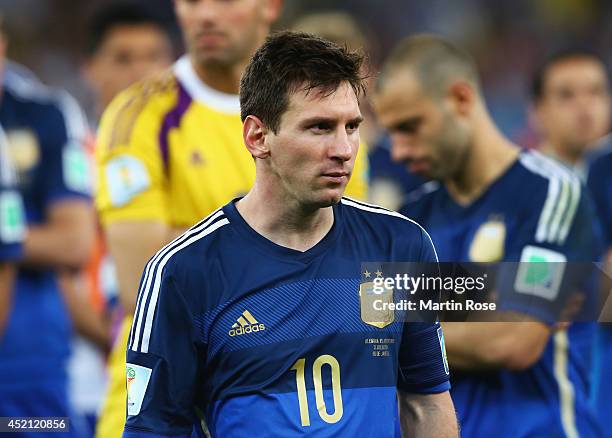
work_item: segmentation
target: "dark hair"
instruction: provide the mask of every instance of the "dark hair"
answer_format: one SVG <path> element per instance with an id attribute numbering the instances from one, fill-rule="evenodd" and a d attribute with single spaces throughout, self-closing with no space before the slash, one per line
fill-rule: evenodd
<path id="1" fill-rule="evenodd" d="M 250 115 L 256 116 L 269 128 L 276 133 L 280 126 L 281 116 L 288 109 L 290 94 L 300 90 L 308 92 L 315 89 L 325 96 L 332 94 L 343 82 L 348 82 L 358 97 L 365 93 L 364 78 L 361 73 L 361 67 L 363 63 L 363 55 L 338 46 L 329 41 L 310 34 L 286 31 L 270 35 L 263 45 L 257 50 L 242 76 L 240 84 L 240 95 L 241 117 L 243 121 Z"/>
<path id="2" fill-rule="evenodd" d="M 429 96 L 438 97 L 446 95 L 447 89 L 451 82 L 458 79 L 462 79 L 473 85 L 478 92 L 480 92 L 480 81 L 476 64 L 470 54 L 442 37 L 432 34 L 420 34 L 404 38 L 398 43 L 388 57 L 384 64 L 375 88 L 380 92 L 384 87 L 390 77 L 404 67 L 414 72 L 422 88 Z"/>
<path id="3" fill-rule="evenodd" d="M 552 67 L 559 63 L 561 63 L 573 59 L 590 59 L 597 63 L 600 63 L 606 70 L 606 77 L 608 73 L 603 60 L 598 54 L 591 50 L 586 48 L 577 48 L 568 48 L 554 52 L 545 58 L 543 62 L 536 68 L 532 77 L 531 88 L 531 96 L 532 100 L 537 102 L 543 97 L 546 79 L 546 77 Z"/>
<path id="4" fill-rule="evenodd" d="M 89 31 L 89 37 L 87 43 L 86 51 L 88 55 L 94 54 L 100 47 L 103 43 L 106 36 L 113 27 L 123 25 L 151 25 L 156 27 L 168 36 L 170 41 L 169 29 L 161 17 L 157 15 L 145 1 L 127 1 L 116 1 L 98 8 L 90 18 L 88 27 Z"/>

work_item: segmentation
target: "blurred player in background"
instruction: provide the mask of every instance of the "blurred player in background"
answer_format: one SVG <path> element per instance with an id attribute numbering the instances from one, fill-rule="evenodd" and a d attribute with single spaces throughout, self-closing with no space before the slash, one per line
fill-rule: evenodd
<path id="1" fill-rule="evenodd" d="M 585 174 L 585 156 L 610 130 L 611 105 L 608 73 L 602 60 L 596 55 L 585 51 L 567 50 L 556 54 L 547 59 L 537 70 L 532 81 L 533 118 L 541 137 L 540 151 L 575 169 L 582 178 Z"/>
<path id="2" fill-rule="evenodd" d="M 95 107 L 88 113 L 94 118 L 89 120 L 93 130 L 97 130 L 98 118 L 116 95 L 138 80 L 160 72 L 172 63 L 172 47 L 169 33 L 161 19 L 143 1 L 113 1 L 98 8 L 90 18 L 88 27 L 90 34 L 87 43 L 87 52 L 82 71 L 95 96 Z M 73 344 L 74 350 L 70 363 L 71 395 L 75 409 L 84 414 L 93 434 L 96 416 L 102 402 L 105 388 L 104 358 L 96 347 L 82 338 L 77 338 Z M 116 305 L 117 291 L 115 270 L 100 231 L 96 240 L 93 254 L 87 269 L 87 286 L 96 309 L 108 321 L 120 321 L 123 315 Z"/>
<path id="3" fill-rule="evenodd" d="M 536 72 L 532 83 L 533 115 L 542 137 L 541 150 L 573 169 L 583 179 L 589 178 L 588 188 L 595 202 L 596 212 L 604 231 L 604 244 L 608 247 L 612 246 L 610 211 L 612 203 L 612 167 L 606 155 L 610 149 L 609 137 L 603 137 L 609 134 L 611 111 L 609 76 L 603 61 L 594 53 L 578 50 L 566 50 L 553 55 L 544 62 Z M 608 370 L 612 359 L 612 335 L 609 328 L 600 326 L 597 333 L 594 359 L 593 400 L 599 412 L 602 424 L 610 424 L 609 416 L 611 403 L 612 375 Z M 609 427 L 603 427 L 604 433 L 612 435 Z M 589 170 L 590 162 L 595 159 L 596 163 Z"/>
<path id="4" fill-rule="evenodd" d="M 450 396 L 441 329 L 439 323 L 405 323 L 400 320 L 369 324 L 360 315 L 360 302 L 356 297 L 361 260 L 435 261 L 435 249 L 423 228 L 397 213 L 342 197 L 352 172 L 359 145 L 360 110 L 357 98 L 364 92 L 360 67 L 362 57 L 312 35 L 283 32 L 270 37 L 254 56 L 241 81 L 240 96 L 244 143 L 256 162 L 257 178 L 246 196 L 231 201 L 160 251 L 145 268 L 138 307 L 148 309 L 135 318 L 127 350 L 129 397 L 125 438 L 188 436 L 203 416 L 214 437 L 321 437 L 395 437 L 400 425 L 405 437 L 457 438 L 457 424 Z M 388 355 L 378 356 L 372 353 L 371 339 L 387 338 Z"/>
<path id="5" fill-rule="evenodd" d="M 403 41 L 392 53 L 383 69 L 377 90 L 376 105 L 381 122 L 391 133 L 395 158 L 405 163 L 409 170 L 438 181 L 424 185 L 419 199 L 406 205 L 401 212 L 418 220 L 430 232 L 441 261 L 489 262 L 538 260 L 555 261 L 594 261 L 599 256 L 592 228 L 594 216 L 577 177 L 560 165 L 536 152 L 522 152 L 501 134 L 491 119 L 483 101 L 477 69 L 470 56 L 437 36 L 416 36 Z M 446 345 L 453 376 L 451 394 L 460 418 L 462 437 L 598 436 L 598 425 L 588 404 L 590 361 L 594 324 L 574 324 L 568 329 L 555 330 L 555 320 L 540 308 L 546 301 L 534 301 L 532 307 L 518 308 L 511 303 L 520 298 L 517 292 L 495 289 L 509 306 L 499 307 L 518 322 L 445 323 Z M 568 207 L 563 210 L 553 210 L 560 202 Z"/>
<path id="6" fill-rule="evenodd" d="M 8 151 L 4 130 L 0 127 L 0 339 L 1 341 L 6 323 L 12 304 L 13 288 L 16 262 L 22 257 L 22 244 L 25 237 L 25 215 L 22 197 L 16 189 L 16 175 Z M 4 52 L 4 41 L 0 38 L 0 51 Z M 4 56 L 0 55 L 0 63 Z M 4 68 L 0 64 L 0 71 Z"/>
<path id="7" fill-rule="evenodd" d="M 612 363 L 612 297 L 611 282 L 607 282 L 608 289 L 604 290 L 606 302 L 602 314 L 604 323 L 600 324 L 597 339 L 597 348 L 595 358 L 593 394 L 592 399 L 604 428 L 604 436 L 612 438 L 612 431 L 610 413 L 610 408 L 612 404 L 612 373 L 610 367 Z M 590 165 L 587 185 L 594 201 L 603 232 L 604 241 L 606 252 L 604 269 L 606 270 L 608 278 L 612 278 L 612 145 L 609 143 L 598 151 L 598 155 Z"/>
<path id="8" fill-rule="evenodd" d="M 15 274 L 15 262 L 22 257 L 22 245 L 25 234 L 25 217 L 22 197 L 16 189 L 16 175 L 9 155 L 8 146 L 4 131 L 0 126 L 0 340 L 1 340 L 12 303 L 13 289 Z M 6 42 L 0 27 L 0 81 L 1 83 L 6 50 Z M 2 19 L 0 16 L 0 25 Z"/>
<path id="9" fill-rule="evenodd" d="M 87 48 L 87 57 L 83 66 L 83 72 L 96 97 L 95 117 L 98 118 L 116 95 L 137 81 L 167 68 L 173 61 L 172 43 L 169 32 L 166 26 L 144 1 L 120 1 L 116 0 L 97 9 L 91 18 L 88 28 L 90 33 Z"/>
<path id="10" fill-rule="evenodd" d="M 175 236 L 225 202 L 248 191 L 254 179 L 254 161 L 243 146 L 238 94 L 239 79 L 252 54 L 268 34 L 271 24 L 279 15 L 282 1 L 278 0 L 239 0 L 231 2 L 216 0 L 175 0 L 175 11 L 182 29 L 188 53 L 180 59 L 167 74 L 137 84 L 116 98 L 103 117 L 98 137 L 99 191 L 97 202 L 111 254 L 116 262 L 121 302 L 129 316 L 124 322 L 120 340 L 113 350 L 110 392 L 99 427 L 98 437 L 120 436 L 125 420 L 125 350 L 140 277 L 146 261 L 156 251 Z M 349 193 L 362 199 L 366 194 L 365 170 L 367 158 L 360 154 Z"/>
<path id="11" fill-rule="evenodd" d="M 13 300 L 4 335 L 0 341 L 0 411 L 3 416 L 71 416 L 71 436 L 79 436 L 79 420 L 72 414 L 67 391 L 67 362 L 70 350 L 71 320 L 78 331 L 97 330 L 90 321 L 89 307 L 78 291 L 78 272 L 88 260 L 94 235 L 94 213 L 90 202 L 91 168 L 83 146 L 87 132 L 84 118 L 75 101 L 66 92 L 50 90 L 37 81 L 24 68 L 12 64 L 4 66 L 2 74 L 2 94 L 0 98 L 0 124 L 5 131 L 9 153 L 17 171 L 18 187 L 24 199 L 27 227 L 23 257 L 14 287 Z"/>

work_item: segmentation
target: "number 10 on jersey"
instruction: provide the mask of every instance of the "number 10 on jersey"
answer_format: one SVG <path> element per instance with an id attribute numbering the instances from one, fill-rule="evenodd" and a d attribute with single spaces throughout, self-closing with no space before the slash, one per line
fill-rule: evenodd
<path id="1" fill-rule="evenodd" d="M 319 415 L 324 421 L 331 424 L 336 423 L 343 417 L 343 405 L 340 378 L 340 367 L 336 358 L 330 355 L 322 355 L 316 358 L 312 366 L 312 371 L 316 404 Z M 306 358 L 299 358 L 290 369 L 296 371 L 296 381 L 301 423 L 302 426 L 310 426 L 310 415 L 308 405 L 308 399 L 305 378 Z M 322 369 L 324 365 L 328 365 L 331 369 L 331 378 L 334 408 L 333 412 L 329 413 L 324 399 L 322 383 Z"/>

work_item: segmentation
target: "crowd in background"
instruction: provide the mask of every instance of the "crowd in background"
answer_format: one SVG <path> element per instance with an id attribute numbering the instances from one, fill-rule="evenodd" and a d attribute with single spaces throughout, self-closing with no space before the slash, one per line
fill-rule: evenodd
<path id="1" fill-rule="evenodd" d="M 338 11 L 350 14 L 361 27 L 370 43 L 369 53 L 376 67 L 400 37 L 413 33 L 434 32 L 446 36 L 465 47 L 475 57 L 481 72 L 488 103 L 503 132 L 522 144 L 533 146 L 536 141 L 535 134 L 530 127 L 526 107 L 530 75 L 544 56 L 552 51 L 569 46 L 587 47 L 602 53 L 608 63 L 612 61 L 606 43 L 611 37 L 609 23 L 612 18 L 612 5 L 604 0 L 522 1 L 499 1 L 473 0 L 457 2 L 447 0 L 405 2 L 401 0 L 386 0 L 382 3 L 368 0 L 341 0 L 330 2 L 315 0 L 287 0 L 276 29 L 287 27 L 306 14 L 323 11 Z M 104 0 L 82 2 L 66 0 L 0 0 L 0 7 L 4 12 L 11 41 L 9 52 L 10 57 L 28 66 L 48 83 L 65 88 L 79 100 L 89 115 L 93 99 L 80 74 L 81 64 L 85 55 L 88 30 L 88 18 Z M 166 0 L 150 0 L 150 4 L 170 27 L 177 54 L 182 50 L 182 41 L 174 17 L 171 2 Z"/>

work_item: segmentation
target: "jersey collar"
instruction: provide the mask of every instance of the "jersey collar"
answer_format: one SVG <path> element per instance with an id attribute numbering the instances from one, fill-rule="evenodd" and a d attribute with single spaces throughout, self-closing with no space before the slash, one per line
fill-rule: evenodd
<path id="1" fill-rule="evenodd" d="M 214 89 L 203 82 L 197 75 L 194 69 L 191 61 L 188 55 L 184 55 L 173 66 L 174 73 L 185 89 L 192 98 L 208 107 L 220 112 L 232 114 L 240 114 L 240 104 L 238 95 L 224 93 Z"/>
<path id="2" fill-rule="evenodd" d="M 236 198 L 226 205 L 223 209 L 236 231 L 252 245 L 256 248 L 278 258 L 286 260 L 290 259 L 306 263 L 322 254 L 332 247 L 341 233 L 342 215 L 340 204 L 333 205 L 334 217 L 334 222 L 330 230 L 316 245 L 304 252 L 285 247 L 277 244 L 264 237 L 248 225 L 236 208 L 235 204 L 240 198 Z"/>

